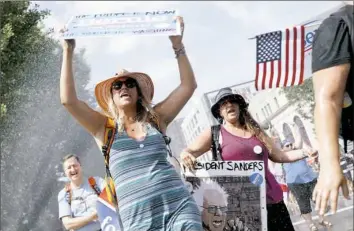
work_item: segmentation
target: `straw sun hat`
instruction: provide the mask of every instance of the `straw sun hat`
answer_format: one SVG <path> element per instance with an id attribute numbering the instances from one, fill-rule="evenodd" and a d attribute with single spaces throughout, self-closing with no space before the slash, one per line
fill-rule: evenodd
<path id="1" fill-rule="evenodd" d="M 112 84 L 119 79 L 125 77 L 129 77 L 136 80 L 138 84 L 140 90 L 145 100 L 149 103 L 151 103 L 153 98 L 154 92 L 154 87 L 153 83 L 151 79 L 148 75 L 144 73 L 134 72 L 128 72 L 128 71 L 123 69 L 123 70 L 118 73 L 114 76 L 98 83 L 95 88 L 95 93 L 96 99 L 98 104 L 104 112 L 107 115 L 111 116 L 109 112 L 108 102 L 112 99 L 111 88 Z"/>

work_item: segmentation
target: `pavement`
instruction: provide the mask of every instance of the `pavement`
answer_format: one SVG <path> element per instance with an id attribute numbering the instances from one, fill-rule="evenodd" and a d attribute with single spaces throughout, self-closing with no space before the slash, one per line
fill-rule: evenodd
<path id="1" fill-rule="evenodd" d="M 329 221 L 333 224 L 333 226 L 329 228 L 324 227 L 318 224 L 318 217 L 316 212 L 314 211 L 312 214 L 313 220 L 314 220 L 317 227 L 318 227 L 319 231 L 354 231 L 354 227 L 353 222 L 354 224 L 353 215 L 354 208 L 353 203 L 354 203 L 353 198 L 353 194 L 351 194 L 351 199 L 347 200 L 341 197 L 339 198 L 338 209 L 336 214 L 332 215 L 329 213 L 325 214 L 325 219 Z M 296 231 L 305 231 L 309 230 L 308 226 L 298 214 L 296 215 L 291 216 L 292 221 Z"/>

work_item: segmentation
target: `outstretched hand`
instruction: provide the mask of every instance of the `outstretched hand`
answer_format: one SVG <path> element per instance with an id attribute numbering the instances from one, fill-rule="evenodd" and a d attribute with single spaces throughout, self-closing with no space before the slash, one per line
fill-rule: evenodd
<path id="1" fill-rule="evenodd" d="M 181 47 L 182 46 L 182 42 L 184 31 L 184 24 L 183 17 L 179 16 L 178 15 L 176 19 L 179 24 L 180 22 L 181 34 L 182 35 L 177 35 L 169 36 L 170 39 L 172 44 L 173 48 L 177 48 L 177 49 Z"/>

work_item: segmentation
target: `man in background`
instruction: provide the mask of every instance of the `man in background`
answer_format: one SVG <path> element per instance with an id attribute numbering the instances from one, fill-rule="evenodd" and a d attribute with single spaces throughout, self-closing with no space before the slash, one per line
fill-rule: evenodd
<path id="1" fill-rule="evenodd" d="M 303 159 L 298 161 L 290 163 L 285 163 L 283 164 L 285 179 L 289 189 L 294 196 L 296 200 L 299 207 L 301 213 L 301 217 L 306 221 L 310 231 L 317 231 L 318 229 L 314 223 L 312 219 L 312 207 L 311 209 L 312 194 L 316 184 L 318 175 L 314 171 L 306 159 Z M 282 149 L 286 152 L 290 151 L 295 149 L 292 142 L 288 140 L 284 140 L 282 144 Z M 330 222 L 325 220 L 323 215 L 319 215 L 319 223 L 320 225 L 329 227 L 333 225 Z"/>
<path id="2" fill-rule="evenodd" d="M 63 222 L 64 227 L 68 230 L 83 231 L 97 231 L 101 230 L 101 227 L 97 217 L 96 204 L 98 196 L 104 188 L 105 184 L 103 179 L 99 177 L 92 177 L 88 178 L 84 177 L 80 161 L 78 156 L 71 154 L 63 157 L 63 167 L 65 175 L 70 181 L 58 194 L 59 219 Z"/>

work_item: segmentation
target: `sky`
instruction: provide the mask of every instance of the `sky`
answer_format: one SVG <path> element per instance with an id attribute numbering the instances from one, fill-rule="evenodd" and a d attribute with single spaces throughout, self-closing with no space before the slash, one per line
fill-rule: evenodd
<path id="1" fill-rule="evenodd" d="M 198 87 L 192 98 L 181 112 L 178 117 L 183 117 L 199 100 L 203 93 L 250 80 L 254 80 L 256 60 L 255 41 L 248 39 L 256 35 L 293 26 L 303 22 L 321 13 L 339 5 L 339 1 L 275 1 L 271 2 L 211 1 L 198 2 L 194 1 L 185 2 L 179 1 L 148 1 L 144 2 L 132 1 L 95 1 L 37 1 L 38 5 L 51 11 L 51 15 L 44 22 L 46 27 L 61 28 L 73 15 L 85 14 L 140 11 L 175 9 L 179 11 L 185 22 L 185 31 L 183 41 L 197 80 Z M 93 89 L 96 83 L 112 76 L 122 68 L 132 71 L 144 72 L 150 75 L 155 85 L 155 94 L 153 102 L 157 103 L 165 98 L 180 82 L 177 62 L 174 55 L 169 38 L 165 36 L 126 36 L 124 37 L 94 38 L 80 38 L 76 40 L 77 47 L 86 49 L 86 59 L 91 69 L 91 80 L 87 88 Z"/>

